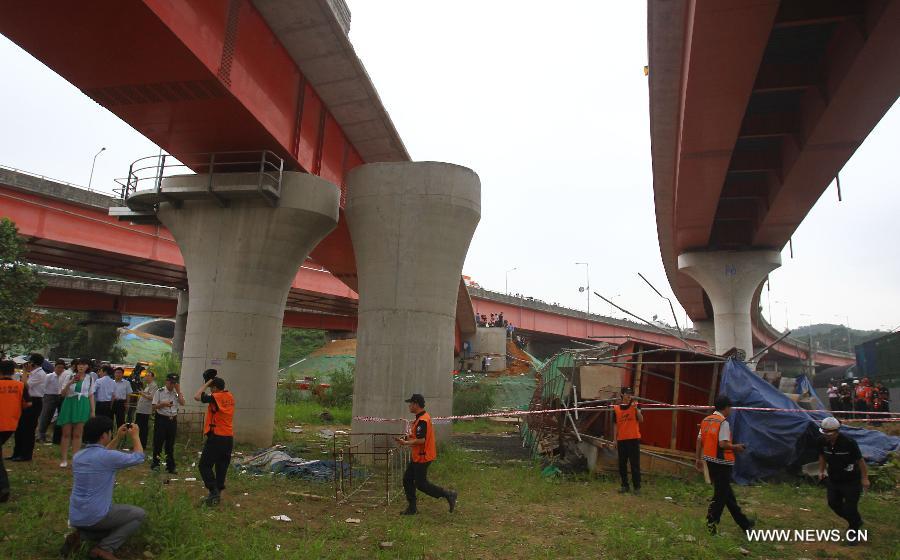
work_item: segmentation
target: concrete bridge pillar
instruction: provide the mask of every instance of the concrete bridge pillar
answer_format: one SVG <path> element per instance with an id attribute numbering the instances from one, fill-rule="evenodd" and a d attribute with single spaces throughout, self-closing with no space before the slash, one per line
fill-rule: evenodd
<path id="1" fill-rule="evenodd" d="M 348 195 L 346 213 L 357 263 L 359 301 L 357 363 L 354 390 L 353 415 L 389 418 L 412 418 L 404 401 L 413 393 L 424 394 L 427 409 L 432 416 L 449 415 L 452 411 L 455 317 L 460 275 L 469 245 L 480 218 L 480 180 L 472 170 L 451 164 L 432 162 L 370 164 L 355 168 L 347 175 Z M 371 423 L 353 421 L 353 433 L 401 433 L 404 423 Z M 438 438 L 449 436 L 450 426 L 435 425 Z"/>
<path id="2" fill-rule="evenodd" d="M 684 253 L 678 257 L 679 270 L 694 278 L 704 289 L 712 305 L 714 314 L 715 352 L 721 355 L 734 347 L 743 350 L 748 358 L 753 355 L 751 317 L 751 306 L 754 293 L 766 276 L 782 264 L 779 251 L 759 250 L 755 251 L 721 251 Z"/>
<path id="3" fill-rule="evenodd" d="M 693 322 L 693 327 L 702 339 L 708 342 L 711 349 L 715 350 L 715 326 L 713 320 L 702 320 Z"/>
<path id="4" fill-rule="evenodd" d="M 189 287 L 189 313 L 186 320 L 183 350 L 181 386 L 186 395 L 192 395 L 202 384 L 202 371 L 215 367 L 237 400 L 234 427 L 236 441 L 262 446 L 270 445 L 272 439 L 277 368 L 281 330 L 287 294 L 299 267 L 317 243 L 336 226 L 338 219 L 339 188 L 309 173 L 285 172 L 282 179 L 280 198 L 275 208 L 259 197 L 249 196 L 232 199 L 224 206 L 207 194 L 212 181 L 209 175 L 178 176 L 164 179 L 161 192 L 179 193 L 181 204 L 159 202 L 158 217 L 172 233 L 184 257 Z M 258 174 L 216 174 L 215 183 L 228 185 L 229 189 L 252 193 L 256 189 Z"/>
<path id="5" fill-rule="evenodd" d="M 188 313 L 189 303 L 189 291 L 179 291 L 178 296 L 175 320 L 175 326 L 174 335 L 172 341 L 172 352 L 179 360 L 183 359 L 184 344 Z"/>

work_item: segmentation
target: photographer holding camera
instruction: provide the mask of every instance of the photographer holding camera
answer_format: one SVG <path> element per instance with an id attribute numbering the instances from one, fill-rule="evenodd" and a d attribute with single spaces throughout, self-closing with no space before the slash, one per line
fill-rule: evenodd
<path id="1" fill-rule="evenodd" d="M 233 447 L 233 430 L 232 425 L 235 406 L 235 400 L 232 394 L 226 390 L 224 380 L 218 377 L 216 369 L 208 369 L 203 373 L 204 385 L 194 394 L 194 400 L 208 404 L 203 432 L 207 436 L 199 463 L 199 471 L 209 494 L 202 502 L 209 507 L 219 504 L 221 491 L 225 489 L 225 481 Z M 207 387 L 212 392 L 206 393 Z"/>
<path id="2" fill-rule="evenodd" d="M 89 552 L 90 557 L 108 560 L 116 560 L 115 551 L 123 545 L 127 538 L 139 529 L 146 516 L 145 510 L 136 506 L 112 503 L 113 491 L 117 471 L 143 463 L 145 456 L 139 438 L 138 426 L 131 424 L 122 424 L 113 437 L 113 421 L 106 416 L 96 416 L 86 422 L 83 433 L 85 447 L 73 457 L 72 466 L 74 482 L 70 499 L 69 520 L 74 531 L 67 536 L 61 553 L 66 556 L 79 548 L 81 538 L 98 542 Z M 126 453 L 115 450 L 127 433 L 131 437 L 134 452 Z"/>
<path id="3" fill-rule="evenodd" d="M 152 408 L 156 413 L 153 446 L 153 460 L 150 469 L 158 469 L 160 465 L 160 455 L 164 446 L 166 454 L 166 471 L 171 474 L 176 474 L 176 469 L 174 453 L 174 447 L 177 430 L 177 421 L 178 405 L 185 406 L 185 400 L 178 383 L 178 376 L 170 372 L 166 377 L 164 386 L 157 390 L 153 397 Z"/>

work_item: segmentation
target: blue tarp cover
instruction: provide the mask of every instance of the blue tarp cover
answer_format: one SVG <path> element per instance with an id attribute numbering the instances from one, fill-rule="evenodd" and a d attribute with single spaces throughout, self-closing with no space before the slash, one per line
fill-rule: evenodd
<path id="1" fill-rule="evenodd" d="M 801 374 L 796 378 L 795 385 L 795 393 L 799 395 L 808 394 L 810 395 L 810 400 L 811 408 L 817 410 L 826 410 L 825 406 L 818 396 L 809 379 L 805 374 Z"/>
<path id="2" fill-rule="evenodd" d="M 818 442 L 821 437 L 817 425 L 831 413 L 826 411 L 781 412 L 763 411 L 736 411 L 732 412 L 728 419 L 732 429 L 733 442 L 747 444 L 747 451 L 737 456 L 734 472 L 734 480 L 740 484 L 749 484 L 818 459 Z M 731 398 L 733 406 L 802 410 L 796 403 L 752 371 L 743 363 L 732 359 L 725 364 L 719 392 Z M 842 432 L 856 441 L 867 462 L 880 464 L 885 461 L 889 453 L 900 450 L 900 437 L 890 436 L 878 431 L 847 427 L 841 427 Z"/>

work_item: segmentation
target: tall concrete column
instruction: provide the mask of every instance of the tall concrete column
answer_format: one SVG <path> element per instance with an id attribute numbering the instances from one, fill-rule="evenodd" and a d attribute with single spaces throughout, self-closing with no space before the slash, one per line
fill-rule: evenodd
<path id="1" fill-rule="evenodd" d="M 175 320 L 175 327 L 172 342 L 172 352 L 179 360 L 183 359 L 185 335 L 189 306 L 189 292 L 185 291 L 179 291 L 178 296 Z"/>
<path id="2" fill-rule="evenodd" d="M 202 384 L 202 371 L 215 367 L 237 400 L 234 427 L 236 440 L 264 447 L 272 442 L 277 367 L 284 310 L 288 292 L 299 267 L 317 243 L 336 226 L 338 219 L 339 188 L 310 174 L 288 172 L 283 175 L 280 200 L 277 207 L 272 207 L 259 197 L 232 198 L 225 208 L 205 193 L 211 183 L 213 190 L 222 185 L 221 192 L 238 190 L 253 193 L 258 180 L 258 174 L 216 174 L 213 180 L 207 175 L 169 177 L 163 181 L 162 192 L 178 193 L 184 201 L 179 205 L 160 201 L 158 216 L 172 233 L 184 257 L 189 286 L 189 313 L 187 317 L 182 365 L 181 386 L 186 395 L 192 395 Z"/>
<path id="3" fill-rule="evenodd" d="M 469 245 L 480 218 L 480 180 L 471 169 L 445 163 L 418 162 L 369 164 L 353 169 L 347 177 L 349 195 L 345 209 L 357 263 L 359 300 L 357 361 L 353 405 L 354 416 L 372 416 L 386 418 L 411 418 L 404 400 L 414 393 L 424 394 L 428 411 L 434 416 L 450 415 L 452 408 L 452 372 L 454 364 L 455 317 L 460 275 Z M 398 422 L 386 424 L 353 421 L 353 433 L 401 432 L 405 425 Z M 435 431 L 439 438 L 449 435 L 450 425 L 438 424 Z"/>
<path id="4" fill-rule="evenodd" d="M 702 320 L 693 322 L 693 327 L 698 333 L 701 338 L 709 343 L 711 349 L 715 350 L 715 328 L 713 320 Z"/>
<path id="5" fill-rule="evenodd" d="M 693 278 L 703 287 L 713 307 L 714 314 L 715 352 L 721 354 L 735 347 L 746 352 L 747 358 L 753 355 L 751 319 L 751 306 L 754 293 L 769 273 L 781 265 L 780 252 L 768 250 L 753 251 L 721 251 L 684 253 L 678 257 L 679 269 Z"/>

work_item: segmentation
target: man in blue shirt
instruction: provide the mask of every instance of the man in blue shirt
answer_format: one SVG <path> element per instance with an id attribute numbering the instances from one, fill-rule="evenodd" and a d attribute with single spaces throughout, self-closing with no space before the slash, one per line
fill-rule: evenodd
<path id="1" fill-rule="evenodd" d="M 69 510 L 69 523 L 75 530 L 68 537 L 61 553 L 66 555 L 80 547 L 80 538 L 99 541 L 89 552 L 90 557 L 106 560 L 116 560 L 115 551 L 122 546 L 129 536 L 138 530 L 146 515 L 145 511 L 139 507 L 112 503 L 116 472 L 121 469 L 141 464 L 145 457 L 136 425 L 122 425 L 112 438 L 112 420 L 105 416 L 96 416 L 86 422 L 83 429 L 83 440 L 86 445 L 73 457 L 72 468 L 74 478 Z M 135 449 L 130 454 L 114 450 L 127 432 Z"/>

